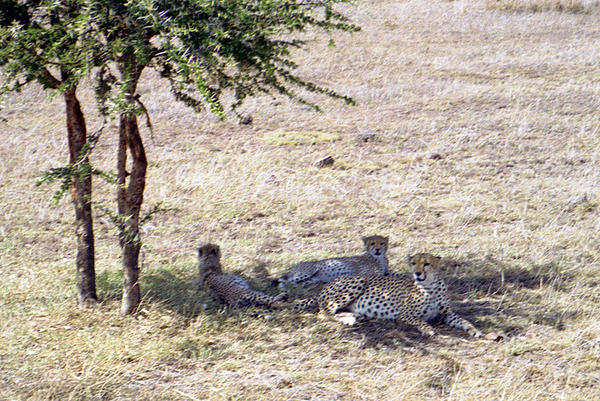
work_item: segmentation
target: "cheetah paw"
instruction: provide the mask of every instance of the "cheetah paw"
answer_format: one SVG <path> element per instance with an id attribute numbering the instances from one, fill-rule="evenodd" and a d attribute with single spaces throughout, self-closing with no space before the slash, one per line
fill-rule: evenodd
<path id="1" fill-rule="evenodd" d="M 342 314 L 338 314 L 337 319 L 342 323 L 346 325 L 351 326 L 355 324 L 357 320 L 355 316 L 353 314 L 349 313 L 340 313 Z"/>

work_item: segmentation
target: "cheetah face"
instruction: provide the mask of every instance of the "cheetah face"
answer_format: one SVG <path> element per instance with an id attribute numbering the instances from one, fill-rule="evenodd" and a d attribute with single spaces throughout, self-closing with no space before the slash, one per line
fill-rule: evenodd
<path id="1" fill-rule="evenodd" d="M 371 236 L 362 238 L 366 251 L 374 257 L 379 258 L 385 255 L 387 251 L 388 245 L 388 237 L 385 237 L 377 235 Z"/>
<path id="2" fill-rule="evenodd" d="M 218 245 L 210 244 L 205 244 L 198 248 L 199 268 L 199 276 L 206 276 L 209 271 L 213 271 L 217 273 L 221 273 L 220 257 L 221 257 L 220 247 Z"/>
<path id="3" fill-rule="evenodd" d="M 413 272 L 414 277 L 416 284 L 428 284 L 437 281 L 439 276 L 439 264 L 442 258 L 426 253 L 419 253 L 408 257 L 408 263 Z"/>
<path id="4" fill-rule="evenodd" d="M 211 257 L 215 257 L 220 260 L 221 255 L 220 248 L 218 245 L 210 244 L 205 244 L 198 248 L 198 256 L 200 259 L 205 258 Z"/>

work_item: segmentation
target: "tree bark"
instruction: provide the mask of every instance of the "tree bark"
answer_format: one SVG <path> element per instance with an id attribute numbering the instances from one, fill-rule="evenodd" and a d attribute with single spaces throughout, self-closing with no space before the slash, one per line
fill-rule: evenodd
<path id="1" fill-rule="evenodd" d="M 119 214 L 127 218 L 120 236 L 120 242 L 122 250 L 122 263 L 124 276 L 122 302 L 120 311 L 122 315 L 130 314 L 136 311 L 140 303 L 139 268 L 139 256 L 141 245 L 139 234 L 139 218 L 145 186 L 147 163 L 147 159 L 135 114 L 121 114 L 120 119 L 118 153 L 117 164 L 118 180 L 119 186 L 117 196 Z M 143 67 L 136 66 L 133 72 L 129 71 L 129 79 L 128 92 L 125 97 L 131 105 L 135 102 L 135 94 L 137 83 Z M 126 170 L 128 151 L 131 156 L 132 164 L 130 174 Z"/>
<path id="2" fill-rule="evenodd" d="M 87 141 L 87 134 L 86 123 L 78 100 L 76 96 L 76 89 L 72 88 L 63 92 L 66 105 L 66 117 L 69 152 L 70 156 L 69 162 L 76 172 L 86 171 L 84 174 L 75 174 L 72 178 L 72 199 L 75 210 L 75 220 L 77 244 L 76 264 L 77 274 L 77 285 L 79 296 L 79 302 L 84 305 L 91 305 L 97 302 L 95 279 L 95 256 L 92 212 L 91 208 L 92 180 L 91 173 L 85 169 L 89 167 L 89 161 L 85 148 Z"/>

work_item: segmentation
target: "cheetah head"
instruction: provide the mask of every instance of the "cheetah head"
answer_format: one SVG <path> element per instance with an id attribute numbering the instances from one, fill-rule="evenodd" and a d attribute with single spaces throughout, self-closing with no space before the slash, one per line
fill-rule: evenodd
<path id="1" fill-rule="evenodd" d="M 199 273 L 199 282 L 202 283 L 207 276 L 211 273 L 215 273 L 219 274 L 223 272 L 222 271 L 220 260 L 221 254 L 219 245 L 209 244 L 205 244 L 198 248 L 198 253 L 199 263 L 198 267 Z"/>
<path id="2" fill-rule="evenodd" d="M 385 237 L 377 235 L 365 237 L 362 238 L 365 248 L 366 252 L 377 258 L 381 258 L 381 257 L 385 256 L 388 248 L 388 241 L 389 241 L 388 237 Z"/>
<path id="3" fill-rule="evenodd" d="M 408 263 L 413 272 L 414 277 L 416 284 L 426 284 L 434 282 L 438 280 L 440 275 L 439 266 L 441 258 L 427 253 L 418 253 L 408 257 Z"/>

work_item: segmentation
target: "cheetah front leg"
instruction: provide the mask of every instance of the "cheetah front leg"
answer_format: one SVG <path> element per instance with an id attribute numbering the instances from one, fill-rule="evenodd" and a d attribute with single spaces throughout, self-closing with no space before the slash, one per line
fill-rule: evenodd
<path id="1" fill-rule="evenodd" d="M 477 338 L 482 336 L 482 333 L 469 322 L 461 317 L 457 314 L 450 310 L 446 310 L 444 318 L 444 323 L 452 327 L 456 328 L 461 329 L 467 332 L 472 336 Z"/>
<path id="2" fill-rule="evenodd" d="M 436 334 L 432 327 L 427 322 L 412 315 L 399 315 L 396 319 L 397 323 L 399 321 L 415 327 L 419 330 L 419 332 L 425 336 L 431 337 Z"/>

